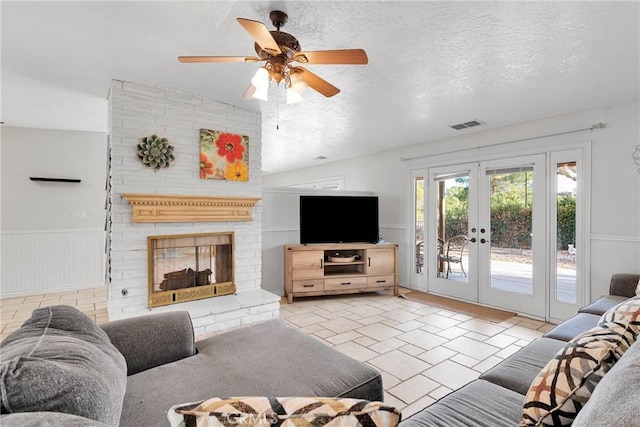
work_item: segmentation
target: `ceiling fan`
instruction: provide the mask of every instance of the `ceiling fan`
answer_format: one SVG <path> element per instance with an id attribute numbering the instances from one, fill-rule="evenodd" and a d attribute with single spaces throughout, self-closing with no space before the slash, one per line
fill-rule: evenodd
<path id="1" fill-rule="evenodd" d="M 278 84 L 284 80 L 287 88 L 287 103 L 294 103 L 302 100 L 300 93 L 308 86 L 327 97 L 333 96 L 340 92 L 338 88 L 305 68 L 292 65 L 293 61 L 304 64 L 368 64 L 368 57 L 363 49 L 328 50 L 303 52 L 297 39 L 293 36 L 279 30 L 288 20 L 287 14 L 281 11 L 272 11 L 269 16 L 276 30 L 270 32 L 262 22 L 237 17 L 237 20 L 255 41 L 256 56 L 179 56 L 178 61 L 185 63 L 214 62 L 254 62 L 265 61 L 265 65 L 258 70 L 243 98 L 255 98 L 267 101 L 267 90 L 271 79 Z"/>

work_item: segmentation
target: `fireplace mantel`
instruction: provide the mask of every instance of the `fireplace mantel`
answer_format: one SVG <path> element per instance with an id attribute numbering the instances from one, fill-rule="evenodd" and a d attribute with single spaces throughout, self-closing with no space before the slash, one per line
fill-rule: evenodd
<path id="1" fill-rule="evenodd" d="M 123 197 L 128 201 L 132 208 L 131 222 L 138 223 L 183 222 L 237 221 L 252 221 L 252 209 L 261 198 L 247 197 L 184 195 L 167 195 L 122 193 Z"/>

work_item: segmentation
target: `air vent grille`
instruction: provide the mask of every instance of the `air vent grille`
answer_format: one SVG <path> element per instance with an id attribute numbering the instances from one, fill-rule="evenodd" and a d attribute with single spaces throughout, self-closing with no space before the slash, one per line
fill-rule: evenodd
<path id="1" fill-rule="evenodd" d="M 460 130 L 472 127 L 478 126 L 484 124 L 483 122 L 477 120 L 473 120 L 471 121 L 462 123 L 454 125 L 449 126 L 456 130 Z"/>

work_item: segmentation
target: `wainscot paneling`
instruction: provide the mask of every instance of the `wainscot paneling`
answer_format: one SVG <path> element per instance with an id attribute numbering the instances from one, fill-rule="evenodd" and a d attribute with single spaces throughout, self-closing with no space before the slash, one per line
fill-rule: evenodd
<path id="1" fill-rule="evenodd" d="M 60 231 L 42 231 L 8 232 L 0 234 L 1 249 L 0 296 L 5 297 L 60 291 L 104 285 L 104 230 L 62 230 Z"/>

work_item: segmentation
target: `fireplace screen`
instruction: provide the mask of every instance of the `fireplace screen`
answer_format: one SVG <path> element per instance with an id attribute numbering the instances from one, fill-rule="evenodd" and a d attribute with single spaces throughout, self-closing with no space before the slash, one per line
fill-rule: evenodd
<path id="1" fill-rule="evenodd" d="M 153 236 L 148 236 L 149 276 L 149 306 L 153 307 L 235 293 L 234 275 L 233 248 L 233 232 L 185 235 Z"/>

